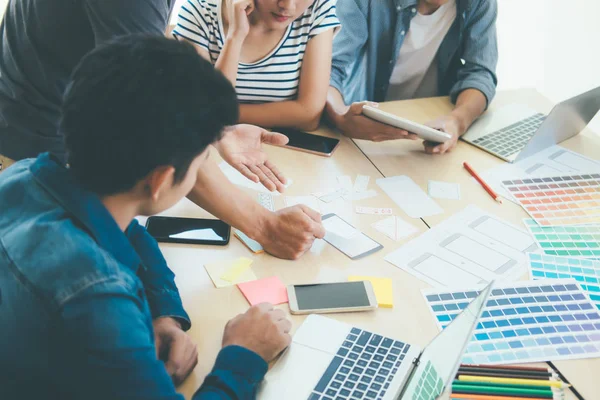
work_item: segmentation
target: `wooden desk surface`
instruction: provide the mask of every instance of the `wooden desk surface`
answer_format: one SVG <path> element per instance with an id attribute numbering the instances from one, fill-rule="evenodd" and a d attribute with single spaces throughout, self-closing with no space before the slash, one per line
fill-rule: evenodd
<path id="1" fill-rule="evenodd" d="M 190 334 L 199 347 L 199 363 L 193 373 L 178 389 L 186 398 L 190 398 L 211 368 L 220 347 L 222 331 L 227 321 L 248 308 L 248 304 L 236 286 L 216 290 L 203 267 L 203 263 L 246 256 L 254 259 L 253 270 L 259 278 L 276 275 L 286 284 L 317 282 L 344 281 L 348 275 L 357 274 L 390 277 L 394 283 L 394 308 L 365 313 L 333 314 L 329 317 L 419 345 L 425 345 L 439 332 L 419 291 L 429 285 L 382 260 L 387 253 L 398 248 L 412 237 L 400 242 L 394 242 L 372 228 L 371 224 L 382 217 L 356 214 L 352 208 L 343 210 L 348 221 L 382 244 L 384 249 L 360 261 L 352 261 L 323 241 L 318 241 L 307 255 L 296 261 L 280 260 L 265 254 L 254 256 L 234 237 L 227 247 L 194 246 L 171 244 L 161 244 L 164 255 L 177 276 L 176 281 L 193 325 Z M 462 187 L 462 201 L 438 201 L 446 213 L 435 218 L 427 218 L 426 223 L 432 226 L 472 203 L 517 223 L 525 216 L 519 206 L 509 203 L 499 207 L 462 169 L 462 161 L 468 160 L 481 172 L 501 161 L 462 142 L 450 155 L 435 157 L 424 154 L 420 142 L 399 141 L 379 144 L 357 141 L 358 146 L 351 140 L 342 137 L 340 146 L 330 159 L 290 150 L 271 147 L 266 148 L 269 156 L 294 182 L 284 194 L 294 196 L 305 195 L 331 187 L 339 175 L 349 175 L 354 179 L 357 174 L 370 175 L 369 189 L 375 189 L 380 195 L 351 204 L 378 207 L 392 207 L 394 212 L 423 232 L 428 228 L 423 221 L 408 218 L 373 182 L 379 177 L 407 174 L 424 189 L 428 179 L 458 182 Z M 381 107 L 422 122 L 447 112 L 451 106 L 445 97 L 385 104 Z M 560 369 L 589 400 L 597 393 L 594 372 L 600 370 L 600 359 L 556 363 Z M 528 104 L 538 105 L 541 111 L 548 111 L 550 105 L 535 92 L 526 90 L 499 95 L 494 106 L 515 98 L 532 100 Z M 598 139 L 587 135 L 581 135 L 568 142 L 567 146 L 588 155 L 598 154 Z M 208 217 L 207 213 L 186 200 L 163 214 L 172 216 Z M 283 195 L 274 199 L 277 210 L 284 207 Z M 295 330 L 305 317 L 291 316 Z M 326 129 L 320 129 L 319 134 L 336 136 Z M 288 310 L 287 305 L 280 305 L 283 310 Z M 257 192 L 247 191 L 255 197 Z"/>
<path id="2" fill-rule="evenodd" d="M 384 261 L 383 257 L 389 252 L 398 248 L 404 242 L 394 242 L 372 228 L 370 224 L 384 217 L 369 215 L 358 215 L 351 208 L 347 220 L 384 246 L 382 250 L 361 260 L 353 261 L 323 241 L 318 241 L 308 253 L 296 261 L 280 260 L 266 254 L 255 256 L 233 236 L 227 247 L 161 244 L 161 248 L 170 266 L 176 274 L 176 279 L 185 307 L 191 318 L 193 326 L 190 333 L 199 348 L 199 364 L 192 375 L 177 389 L 189 399 L 211 368 L 220 347 L 222 332 L 227 321 L 250 307 L 236 286 L 219 289 L 215 288 L 203 267 L 203 263 L 246 256 L 254 260 L 252 268 L 259 278 L 277 275 L 286 284 L 318 282 L 346 281 L 348 276 L 354 274 L 390 277 L 394 282 L 395 307 L 391 309 L 379 309 L 373 312 L 346 314 L 333 314 L 333 318 L 367 328 L 417 344 L 424 345 L 436 334 L 436 328 L 419 291 L 427 285 Z M 354 180 L 357 174 L 370 175 L 369 189 L 374 189 L 380 194 L 376 197 L 355 202 L 351 206 L 393 207 L 395 215 L 400 215 L 400 210 L 376 185 L 374 181 L 381 176 L 350 139 L 343 137 L 340 145 L 331 159 L 291 150 L 272 147 L 267 148 L 269 156 L 294 183 L 286 190 L 286 195 L 299 196 L 322 190 L 336 183 L 337 176 L 350 175 Z M 163 214 L 173 216 L 204 217 L 208 214 L 190 202 L 185 200 Z M 409 221 L 422 232 L 428 228 L 420 219 Z M 284 207 L 283 196 L 276 196 L 275 201 L 276 210 Z M 305 317 L 291 316 L 295 330 Z M 279 306 L 288 312 L 287 304 Z M 333 135 L 324 130 L 323 135 Z M 254 197 L 256 192 L 249 191 Z"/>
<path id="3" fill-rule="evenodd" d="M 451 153 L 438 156 L 431 156 L 422 152 L 422 142 L 403 140 L 379 143 L 356 140 L 357 145 L 384 176 L 409 175 L 426 193 L 428 180 L 453 182 L 461 185 L 461 200 L 449 200 L 435 199 L 445 212 L 439 215 L 423 218 L 431 228 L 470 204 L 474 204 L 509 221 L 518 226 L 522 226 L 522 219 L 527 217 L 526 212 L 519 206 L 507 200 L 501 205 L 494 201 L 471 177 L 461 164 L 467 160 L 477 172 L 481 172 L 503 163 L 503 161 L 461 140 L 458 145 Z M 382 110 L 422 123 L 448 113 L 453 107 L 446 97 L 434 98 L 384 103 L 380 106 Z M 595 380 L 600 369 L 600 359 L 589 359 L 585 360 L 563 361 L 554 363 L 560 370 L 582 394 L 587 399 L 600 398 L 600 392 L 598 384 Z M 535 90 L 523 89 L 499 93 L 489 109 L 493 109 L 509 103 L 520 102 L 547 114 L 553 105 Z M 594 159 L 600 159 L 600 137 L 586 128 L 585 132 L 560 144 L 565 147 Z"/>

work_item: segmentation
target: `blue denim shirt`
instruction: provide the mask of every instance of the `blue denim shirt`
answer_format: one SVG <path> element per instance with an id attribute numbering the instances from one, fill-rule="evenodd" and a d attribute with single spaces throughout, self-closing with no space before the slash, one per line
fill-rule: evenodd
<path id="1" fill-rule="evenodd" d="M 180 399 L 162 362 L 156 359 L 152 319 L 161 316 L 175 316 L 186 330 L 191 326 L 174 282 L 174 275 L 167 265 L 154 239 L 134 220 L 123 233 L 97 196 L 82 189 L 69 172 L 46 153 L 35 159 L 27 159 L 15 164 L 0 175 L 0 370 L 0 399 Z M 267 365 L 258 355 L 241 347 L 231 346 L 220 351 L 213 370 L 194 398 L 204 399 L 253 398 L 258 383 L 266 373 Z"/>
<path id="2" fill-rule="evenodd" d="M 333 42 L 333 58 L 330 84 L 342 94 L 346 103 L 368 100 L 373 101 L 384 101 L 388 90 L 390 78 L 406 34 L 410 27 L 410 23 L 416 12 L 418 0 L 338 0 L 337 13 L 343 27 Z M 497 0 L 456 0 L 457 17 L 442 42 L 438 51 L 438 95 L 449 95 L 453 103 L 463 90 L 470 88 L 478 89 L 486 96 L 488 104 L 494 98 L 497 81 L 495 73 L 498 56 L 495 21 L 497 14 Z"/>

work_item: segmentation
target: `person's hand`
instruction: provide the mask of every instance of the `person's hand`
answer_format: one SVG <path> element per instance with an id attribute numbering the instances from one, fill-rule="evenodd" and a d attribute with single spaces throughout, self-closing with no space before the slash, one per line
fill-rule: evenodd
<path id="1" fill-rule="evenodd" d="M 197 346 L 193 343 L 191 339 L 181 328 L 180 324 L 174 319 L 170 317 L 159 317 L 153 321 L 154 333 L 157 358 L 164 362 L 166 370 L 171 377 L 175 385 L 181 383 L 191 372 L 195 367 L 197 363 Z"/>
<path id="2" fill-rule="evenodd" d="M 304 205 L 296 205 L 269 214 L 265 221 L 259 229 L 260 235 L 256 240 L 260 243 L 267 252 L 279 258 L 288 259 L 297 259 L 312 247 L 315 238 L 323 238 L 325 234 L 325 230 L 321 222 L 321 217 L 319 213 Z"/>
<path id="3" fill-rule="evenodd" d="M 425 125 L 438 130 L 451 134 L 453 138 L 443 143 L 438 143 L 426 141 L 423 142 L 425 152 L 429 154 L 443 154 L 450 151 L 456 147 L 459 137 L 464 133 L 460 127 L 460 124 L 457 118 L 451 115 L 447 115 L 426 123 Z"/>
<path id="4" fill-rule="evenodd" d="M 267 160 L 267 156 L 262 149 L 262 144 L 284 145 L 290 140 L 284 135 L 279 133 L 267 131 L 257 126 L 241 124 L 232 127 L 224 133 L 222 138 L 215 146 L 224 160 L 249 179 L 255 182 L 261 182 L 268 190 L 272 191 L 277 190 L 281 192 L 285 189 L 286 179 L 276 167 L 271 162 Z"/>
<path id="5" fill-rule="evenodd" d="M 252 307 L 245 313 L 239 315 L 227 323 L 224 333 L 222 343 L 223 347 L 234 345 L 243 347 L 256 353 L 267 362 L 271 361 L 291 343 L 291 336 L 289 335 L 292 325 L 282 310 L 274 309 L 272 304 L 266 303 L 262 303 Z"/>
<path id="6" fill-rule="evenodd" d="M 248 16 L 254 11 L 255 5 L 254 0 L 232 0 L 229 9 L 229 26 L 227 36 L 229 38 L 243 42 L 249 32 L 250 25 Z"/>
<path id="7" fill-rule="evenodd" d="M 345 135 L 352 138 L 369 140 L 377 142 L 400 139 L 407 139 L 416 140 L 417 136 L 404 130 L 381 123 L 367 117 L 362 114 L 363 105 L 368 105 L 374 107 L 378 107 L 378 103 L 368 102 L 358 102 L 351 105 L 343 116 L 336 118 L 335 124 Z"/>

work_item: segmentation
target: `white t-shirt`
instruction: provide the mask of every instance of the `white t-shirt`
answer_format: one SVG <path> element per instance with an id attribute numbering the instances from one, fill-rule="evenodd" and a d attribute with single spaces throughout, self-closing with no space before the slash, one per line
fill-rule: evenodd
<path id="1" fill-rule="evenodd" d="M 340 23 L 336 15 L 336 0 L 314 0 L 303 14 L 289 25 L 281 40 L 273 50 L 259 61 L 251 63 L 239 63 L 236 84 L 237 99 L 243 103 L 257 103 L 290 100 L 297 98 L 302 62 L 308 41 L 313 37 L 328 30 L 340 28 Z M 206 49 L 209 53 L 211 61 L 215 65 L 224 45 L 224 33 L 221 8 L 222 0 L 188 0 L 180 9 L 176 27 L 173 32 L 174 36 L 184 38 Z"/>
<path id="2" fill-rule="evenodd" d="M 455 0 L 451 0 L 438 8 L 432 15 L 423 15 L 418 13 L 412 18 L 409 30 L 406 34 L 390 79 L 390 84 L 386 98 L 389 101 L 433 96 L 437 95 L 437 70 L 436 55 L 440 46 L 456 17 L 456 9 Z"/>

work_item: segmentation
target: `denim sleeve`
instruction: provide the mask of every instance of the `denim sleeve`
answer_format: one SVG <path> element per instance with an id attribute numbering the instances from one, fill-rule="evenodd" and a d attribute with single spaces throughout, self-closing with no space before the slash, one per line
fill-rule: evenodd
<path id="1" fill-rule="evenodd" d="M 156 356 L 150 318 L 143 311 L 143 304 L 133 295 L 129 294 L 126 283 L 115 280 L 90 287 L 62 306 L 60 330 L 56 333 L 64 345 L 59 349 L 66 370 L 57 371 L 56 385 L 61 385 L 76 398 L 96 400 L 112 399 L 121 400 L 183 400 L 183 396 L 178 394 L 162 363 Z M 192 399 L 196 400 L 253 399 L 259 382 L 263 379 L 268 367 L 266 362 L 252 351 L 236 346 L 228 346 L 219 353 L 213 369 Z"/>
<path id="2" fill-rule="evenodd" d="M 451 89 L 450 94 L 451 101 L 455 103 L 459 94 L 466 89 L 473 88 L 482 92 L 486 96 L 488 106 L 495 95 L 497 80 L 495 71 L 498 59 L 496 24 L 497 10 L 497 0 L 481 0 L 474 4 L 474 9 L 469 13 L 465 28 L 464 51 L 461 57 L 465 63 L 459 68 L 457 81 Z"/>
<path id="3" fill-rule="evenodd" d="M 149 235 L 144 227 L 140 226 L 138 222 L 134 220 L 127 229 L 126 234 L 147 269 L 140 269 L 138 275 L 144 286 L 151 312 L 153 318 L 169 316 L 176 318 L 184 330 L 189 330 L 191 323 L 188 315 L 185 311 L 176 285 L 174 280 L 175 276 L 168 266 L 161 252 L 155 239 Z"/>
<path id="4" fill-rule="evenodd" d="M 206 378 L 204 382 L 196 394 L 194 395 L 193 400 L 242 399 L 255 399 L 258 385 L 264 377 L 268 369 L 267 363 L 259 356 L 254 352 L 238 346 L 228 346 L 221 350 L 216 360 L 213 370 Z"/>
<path id="5" fill-rule="evenodd" d="M 57 336 L 62 342 L 61 357 L 65 371 L 59 371 L 63 379 L 56 379 L 58 385 L 64 385 L 73 398 L 82 398 L 94 400 L 115 399 L 142 400 L 184 400 L 176 391 L 174 385 L 163 364 L 156 356 L 150 316 L 143 312 L 144 306 L 141 300 L 132 294 L 127 283 L 114 279 L 92 285 L 64 304 L 61 309 L 61 323 Z"/>
<path id="6" fill-rule="evenodd" d="M 112 39 L 117 36 L 140 33 L 163 35 L 166 28 L 169 11 L 169 7 L 166 1 L 146 0 L 83 0 L 83 7 L 87 14 L 94 33 L 96 45 Z"/>
<path id="7" fill-rule="evenodd" d="M 330 85 L 338 90 L 346 101 L 344 87 L 346 86 L 349 72 L 353 70 L 354 64 L 360 62 L 361 55 L 366 44 L 369 34 L 367 16 L 367 9 L 369 1 L 363 0 L 338 0 L 336 9 L 338 17 L 342 24 L 342 29 L 336 36 L 333 43 L 332 66 L 330 81 Z"/>

